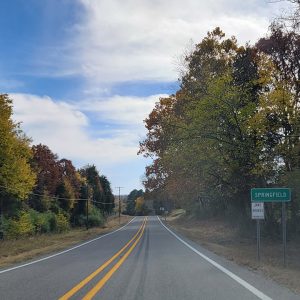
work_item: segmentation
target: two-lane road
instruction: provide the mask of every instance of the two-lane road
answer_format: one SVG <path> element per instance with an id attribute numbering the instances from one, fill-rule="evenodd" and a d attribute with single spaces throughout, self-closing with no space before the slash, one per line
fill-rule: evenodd
<path id="1" fill-rule="evenodd" d="M 300 299 L 300 297 L 258 275 L 237 266 L 203 249 L 199 246 L 188 240 L 178 236 L 163 225 L 158 218 L 154 217 L 137 217 L 126 226 L 117 231 L 65 252 L 26 265 L 0 271 L 0 299 L 109 299 L 146 300 L 160 299 L 164 300 L 203 299 Z"/>

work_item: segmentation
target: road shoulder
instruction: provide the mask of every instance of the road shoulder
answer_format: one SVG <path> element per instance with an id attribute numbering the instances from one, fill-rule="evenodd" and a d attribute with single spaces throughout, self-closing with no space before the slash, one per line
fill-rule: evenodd
<path id="1" fill-rule="evenodd" d="M 274 299 L 295 299 L 299 299 L 300 294 L 299 289 L 299 275 L 295 278 L 291 278 L 290 284 L 285 284 L 276 278 L 270 276 L 270 273 L 265 271 L 271 269 L 266 267 L 262 264 L 258 265 L 254 263 L 252 267 L 248 257 L 244 258 L 248 262 L 241 260 L 243 249 L 234 248 L 232 251 L 225 251 L 220 245 L 218 246 L 216 238 L 216 246 L 212 247 L 211 245 L 203 235 L 207 234 L 208 227 L 202 226 L 195 234 L 195 230 L 189 230 L 191 225 L 181 219 L 179 222 L 177 218 L 170 218 L 163 222 L 175 233 L 201 252 L 202 253 L 228 269 L 242 278 L 257 288 L 263 291 L 266 290 L 274 291 Z M 283 269 L 281 276 L 285 278 L 292 276 L 293 270 Z M 234 258 L 234 252 L 240 252 L 237 259 Z M 286 298 L 279 298 L 280 293 Z M 211 233 L 210 231 L 210 239 L 214 240 Z M 202 231 L 202 235 L 198 233 Z M 195 226 L 194 221 L 192 226 Z M 222 232 L 217 233 L 222 235 Z M 255 254 L 253 258 L 255 260 Z M 289 298 L 285 297 L 288 295 Z"/>
<path id="2" fill-rule="evenodd" d="M 6 268 L 14 264 L 27 262 L 27 261 L 38 258 L 45 255 L 64 250 L 78 244 L 92 239 L 98 236 L 103 235 L 118 229 L 128 223 L 133 217 L 127 216 L 121 216 L 120 224 L 117 217 L 110 217 L 104 227 L 95 227 L 88 230 L 83 228 L 77 229 L 73 229 L 65 233 L 34 236 L 26 239 L 0 241 L 0 268 Z"/>

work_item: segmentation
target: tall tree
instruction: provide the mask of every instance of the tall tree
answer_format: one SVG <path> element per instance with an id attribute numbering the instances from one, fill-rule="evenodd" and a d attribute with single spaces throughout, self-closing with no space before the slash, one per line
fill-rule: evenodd
<path id="1" fill-rule="evenodd" d="M 95 165 L 88 165 L 83 168 L 79 170 L 80 174 L 85 178 L 86 178 L 88 185 L 91 187 L 92 191 L 92 195 L 88 195 L 96 202 L 94 202 L 96 207 L 101 208 L 99 209 L 104 210 L 103 198 L 104 192 L 103 188 L 101 184 L 100 177 L 99 173 Z"/>
<path id="2" fill-rule="evenodd" d="M 45 190 L 52 196 L 56 196 L 56 191 L 61 179 L 61 172 L 60 167 L 58 161 L 58 156 L 51 151 L 48 146 L 40 144 L 32 146 L 33 155 L 32 166 L 37 174 L 37 186 L 34 192 L 41 193 Z"/>
<path id="3" fill-rule="evenodd" d="M 239 198 L 237 205 L 244 207 L 247 200 L 246 192 L 251 182 L 250 175 L 255 163 L 255 155 L 256 147 L 254 139 L 247 130 L 247 124 L 249 117 L 255 113 L 260 87 L 258 83 L 258 69 L 256 61 L 256 51 L 249 47 L 239 47 L 235 38 L 226 39 L 224 33 L 217 27 L 196 46 L 194 51 L 186 58 L 187 64 L 187 70 L 181 80 L 181 89 L 174 95 L 160 100 L 145 121 L 148 132 L 147 137 L 140 145 L 140 153 L 155 158 L 154 163 L 146 168 L 146 176 L 145 187 L 150 190 L 165 188 L 171 196 L 183 201 L 190 202 L 183 199 L 188 199 L 192 202 L 198 201 L 203 193 L 211 195 L 210 199 L 218 198 L 218 203 L 226 203 L 230 194 L 232 198 Z"/>
<path id="4" fill-rule="evenodd" d="M 138 190 L 134 189 L 129 194 L 127 198 L 127 202 L 126 209 L 127 214 L 131 215 L 135 215 L 135 213 L 136 199 L 143 196 L 144 194 L 143 190 L 142 189 Z"/>
<path id="5" fill-rule="evenodd" d="M 57 187 L 56 191 L 56 195 L 62 199 L 59 200 L 60 206 L 67 211 L 69 211 L 74 208 L 75 203 L 77 203 L 78 199 L 80 195 L 81 183 L 79 174 L 76 170 L 71 161 L 66 159 L 60 159 L 58 163 L 60 174 L 60 181 Z"/>
<path id="6" fill-rule="evenodd" d="M 8 198 L 6 194 L 10 194 L 20 199 L 25 199 L 32 190 L 35 184 L 35 174 L 31 168 L 29 162 L 32 157 L 32 153 L 29 145 L 30 143 L 30 139 L 26 137 L 20 128 L 20 125 L 12 120 L 12 101 L 7 94 L 0 94 L 0 174 L 0 196 L 2 201 L 6 202 Z"/>
<path id="7" fill-rule="evenodd" d="M 102 175 L 100 177 L 100 181 L 101 185 L 103 188 L 103 198 L 102 202 L 104 202 L 104 211 L 108 213 L 108 214 L 112 213 L 113 210 L 115 206 L 114 199 L 114 195 L 113 195 L 110 183 L 107 178 L 106 176 Z"/>
<path id="8" fill-rule="evenodd" d="M 274 22 L 270 28 L 270 36 L 260 39 L 257 44 L 257 48 L 266 55 L 265 59 L 271 61 L 274 71 L 272 72 L 273 78 L 269 79 L 268 91 L 262 96 L 262 105 L 265 109 L 260 111 L 261 114 L 265 110 L 265 116 L 268 121 L 269 133 L 267 133 L 273 137 L 272 144 L 277 145 L 276 150 L 283 160 L 288 171 L 291 171 L 297 164 L 297 159 L 295 159 L 295 149 L 299 148 L 300 123 L 299 118 L 300 92 L 300 35 L 293 30 L 288 29 L 282 24 Z"/>

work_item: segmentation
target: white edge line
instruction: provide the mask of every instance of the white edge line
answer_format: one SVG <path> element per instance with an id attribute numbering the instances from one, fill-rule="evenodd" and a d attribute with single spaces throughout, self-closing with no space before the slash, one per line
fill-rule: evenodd
<path id="1" fill-rule="evenodd" d="M 259 298 L 263 300 L 271 300 L 273 299 L 269 297 L 244 280 L 233 273 L 227 269 L 216 262 L 197 250 L 178 236 L 166 226 L 164 225 L 158 216 L 157 217 L 162 226 L 168 231 L 177 239 L 181 242 L 191 250 L 200 256 L 208 262 L 227 275 L 244 287 L 255 295 Z"/>
<path id="2" fill-rule="evenodd" d="M 136 217 L 135 217 L 128 222 L 128 223 L 114 231 L 110 232 L 93 239 L 78 245 L 68 249 L 54 254 L 40 259 L 36 260 L 17 266 L 6 269 L 0 271 L 0 274 L 2 274 L 10 271 L 28 266 L 54 257 L 64 254 L 73 250 L 81 247 L 88 244 L 105 237 L 113 234 L 121 230 L 130 224 Z"/>

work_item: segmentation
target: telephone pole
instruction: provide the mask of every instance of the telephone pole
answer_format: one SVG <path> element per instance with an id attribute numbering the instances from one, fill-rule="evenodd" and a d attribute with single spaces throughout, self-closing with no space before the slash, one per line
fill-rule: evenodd
<path id="1" fill-rule="evenodd" d="M 86 186 L 86 197 L 87 195 L 86 202 L 86 228 L 88 231 L 89 227 L 89 202 L 88 204 L 89 200 L 89 190 L 87 184 Z"/>
<path id="2" fill-rule="evenodd" d="M 120 225 L 120 221 L 121 209 L 121 205 L 120 190 L 124 187 L 116 187 L 119 191 L 119 205 L 118 209 L 119 223 Z"/>

